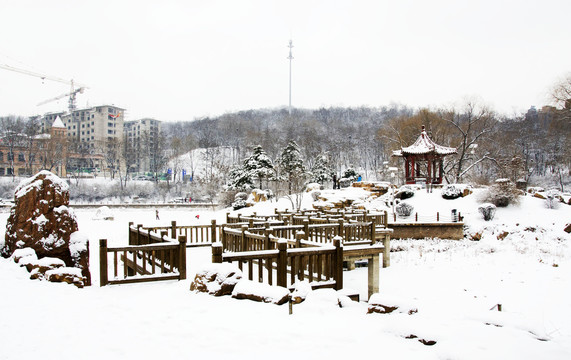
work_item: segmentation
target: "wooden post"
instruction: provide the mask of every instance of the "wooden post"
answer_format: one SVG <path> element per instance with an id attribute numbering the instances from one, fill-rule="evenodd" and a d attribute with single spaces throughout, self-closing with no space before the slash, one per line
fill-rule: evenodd
<path id="1" fill-rule="evenodd" d="M 242 225 L 241 230 L 242 230 L 241 239 L 241 250 L 239 251 L 248 251 L 247 245 L 247 239 L 245 233 L 248 228 L 248 226 L 246 225 Z"/>
<path id="2" fill-rule="evenodd" d="M 388 213 L 385 209 L 384 214 L 384 227 L 387 228 L 388 228 Z"/>
<path id="3" fill-rule="evenodd" d="M 185 280 L 186 278 L 186 236 L 182 235 L 178 237 L 179 245 L 179 275 L 179 280 Z"/>
<path id="4" fill-rule="evenodd" d="M 263 250 L 270 250 L 270 236 L 271 230 L 268 228 L 267 227 L 264 231 L 264 237 L 265 235 L 264 242 L 264 246 Z"/>
<path id="5" fill-rule="evenodd" d="M 304 237 L 304 233 L 301 231 L 297 231 L 295 237 L 296 243 L 295 247 L 297 248 L 301 248 L 301 241 Z"/>
<path id="6" fill-rule="evenodd" d="M 376 226 L 374 221 L 372 221 L 370 225 L 371 246 L 372 244 L 373 246 L 376 242 Z"/>
<path id="7" fill-rule="evenodd" d="M 226 215 L 226 224 L 229 224 L 230 222 L 230 212 L 227 212 Z"/>
<path id="8" fill-rule="evenodd" d="M 383 253 L 383 268 L 389 267 L 390 265 L 390 235 L 388 234 L 384 234 L 383 244 L 384 248 Z"/>
<path id="9" fill-rule="evenodd" d="M 277 245 L 278 249 L 277 273 L 277 286 L 287 287 L 287 242 L 280 240 Z"/>
<path id="10" fill-rule="evenodd" d="M 306 238 L 309 238 L 309 219 L 303 219 L 303 231 L 306 236 Z"/>
<path id="11" fill-rule="evenodd" d="M 140 245 L 141 243 L 141 229 L 143 225 L 142 224 L 138 224 L 137 227 L 137 235 L 136 242 L 133 244 L 129 244 L 132 245 Z"/>
<path id="12" fill-rule="evenodd" d="M 334 238 L 333 243 L 335 247 L 335 251 L 333 263 L 334 266 L 333 273 L 334 280 L 336 281 L 335 290 L 341 290 L 343 287 L 343 247 L 340 238 Z"/>
<path id="13" fill-rule="evenodd" d="M 372 294 L 379 292 L 379 255 L 373 255 L 369 258 L 368 267 L 368 297 L 370 298 Z"/>
<path id="14" fill-rule="evenodd" d="M 177 238 L 176 233 L 176 221 L 171 221 L 171 237 L 172 239 L 176 239 Z"/>
<path id="15" fill-rule="evenodd" d="M 437 212 L 437 222 L 439 222 L 439 212 Z"/>
<path id="16" fill-rule="evenodd" d="M 105 239 L 100 239 L 100 287 L 104 286 L 108 284 L 107 251 L 107 240 Z"/>
<path id="17" fill-rule="evenodd" d="M 341 218 L 337 220 L 338 222 L 338 236 L 344 237 L 344 222 L 343 218 Z"/>
<path id="18" fill-rule="evenodd" d="M 222 263 L 223 258 L 222 255 L 223 250 L 222 245 L 221 243 L 217 242 L 212 244 L 212 263 Z"/>
<path id="19" fill-rule="evenodd" d="M 134 223 L 133 222 L 129 222 L 128 225 L 129 225 L 128 240 L 128 244 L 131 245 L 133 241 L 134 235 L 135 235 L 131 228 L 131 225 L 132 227 Z"/>
<path id="20" fill-rule="evenodd" d="M 211 243 L 215 243 L 217 240 L 216 231 L 217 229 L 216 220 L 212 219 L 214 220 L 211 220 Z"/>

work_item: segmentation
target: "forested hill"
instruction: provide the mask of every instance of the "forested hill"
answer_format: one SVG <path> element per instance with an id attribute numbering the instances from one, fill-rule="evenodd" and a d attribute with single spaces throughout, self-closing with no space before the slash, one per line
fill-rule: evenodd
<path id="1" fill-rule="evenodd" d="M 167 138 L 171 155 L 183 154 L 195 148 L 212 148 L 220 146 L 234 147 L 235 163 L 239 163 L 248 156 L 254 145 L 260 145 L 272 159 L 276 159 L 289 141 L 294 140 L 299 146 L 306 164 L 309 168 L 320 153 L 326 153 L 334 169 L 338 171 L 348 167 L 358 168 L 369 179 L 383 169 L 383 162 L 391 160 L 392 150 L 409 145 L 419 136 L 421 127 L 425 126 L 430 137 L 438 144 L 458 148 L 458 155 L 446 157 L 445 170 L 449 181 L 477 181 L 488 182 L 498 177 L 521 178 L 527 179 L 535 175 L 545 177 L 551 172 L 561 186 L 571 167 L 569 115 L 570 108 L 545 107 L 539 117 L 521 114 L 511 118 L 500 117 L 491 109 L 477 102 L 468 101 L 456 108 L 442 109 L 416 109 L 399 105 L 375 108 L 369 107 L 348 108 L 336 107 L 314 109 L 293 109 L 290 115 L 287 108 L 251 110 L 229 113 L 216 117 L 209 117 L 189 122 L 163 123 L 163 133 Z"/>
<path id="2" fill-rule="evenodd" d="M 243 111 L 225 114 L 219 117 L 205 118 L 189 122 L 162 123 L 164 134 L 171 139 L 182 138 L 188 146 L 205 148 L 220 146 L 231 146 L 237 149 L 240 157 L 244 158 L 252 145 L 260 145 L 270 157 L 275 158 L 291 139 L 296 141 L 302 150 L 305 160 L 310 163 L 320 152 L 327 152 L 335 164 L 338 160 L 347 165 L 360 166 L 361 161 L 371 161 L 376 164 L 368 164 L 374 167 L 386 157 L 387 152 L 378 136 L 378 131 L 388 119 L 413 115 L 414 109 L 402 106 L 395 105 L 388 107 L 373 108 L 369 107 L 349 108 L 333 107 L 314 110 L 302 109 L 293 109 L 291 116 L 287 109 L 264 109 Z"/>

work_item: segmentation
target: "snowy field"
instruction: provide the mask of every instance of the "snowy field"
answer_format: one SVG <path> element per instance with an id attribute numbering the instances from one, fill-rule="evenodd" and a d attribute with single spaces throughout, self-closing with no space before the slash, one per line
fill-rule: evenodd
<path id="1" fill-rule="evenodd" d="M 571 222 L 571 207 L 563 204 L 557 209 L 546 209 L 540 199 L 524 197 L 519 205 L 498 210 L 493 222 L 483 222 L 477 212 L 476 194 L 458 200 L 443 200 L 437 190 L 432 195 L 420 191 L 409 201 L 420 214 L 440 212 L 449 214 L 451 209 L 458 209 L 465 216 L 469 235 L 481 234 L 481 241 L 421 240 L 392 240 L 391 267 L 380 270 L 380 292 L 387 301 L 419 309 L 417 313 L 368 314 L 366 301 L 342 308 L 336 305 L 329 291 L 316 292 L 305 302 L 295 306 L 290 316 L 287 307 L 189 292 L 190 283 L 201 266 L 210 262 L 210 248 L 188 249 L 188 280 L 99 287 L 98 239 L 107 238 L 110 246 L 127 244 L 127 222 L 168 225 L 172 219 L 181 224 L 207 224 L 214 218 L 222 222 L 227 211 L 160 210 L 161 220 L 155 220 L 155 210 L 112 210 L 115 221 L 93 220 L 96 210 L 76 210 L 80 230 L 89 237 L 93 286 L 82 289 L 70 285 L 28 280 L 29 273 L 10 260 L 0 258 L 0 312 L 0 359 L 116 359 L 207 358 L 294 359 L 324 358 L 449 359 L 571 359 L 571 236 L 563 231 L 564 224 Z M 344 272 L 344 286 L 357 290 L 366 300 L 367 268 Z M 258 205 L 242 212 L 266 213 L 290 205 L 288 200 Z M 330 197 L 365 198 L 361 189 L 331 192 Z M 382 208 L 380 202 L 362 200 L 370 208 Z M 0 213 L 0 226 L 4 228 L 8 212 Z M 432 346 L 423 345 L 418 339 L 437 342 Z M 306 195 L 305 204 L 310 206 L 310 197 Z M 497 311 L 496 304 L 501 304 L 502 312 Z"/>

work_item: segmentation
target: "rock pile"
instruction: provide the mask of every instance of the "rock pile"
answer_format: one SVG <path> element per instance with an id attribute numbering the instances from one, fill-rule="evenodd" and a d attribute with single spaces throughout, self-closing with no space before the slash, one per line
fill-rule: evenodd
<path id="1" fill-rule="evenodd" d="M 27 258 L 28 262 L 40 261 L 44 258 L 57 258 L 63 262 L 62 267 L 79 269 L 82 285 L 90 285 L 91 281 L 89 269 L 89 251 L 86 237 L 78 236 L 78 225 L 73 211 L 69 208 L 69 188 L 67 183 L 48 171 L 42 171 L 34 176 L 23 181 L 15 190 L 15 204 L 11 209 L 6 228 L 6 232 L 4 245 L 0 247 L 0 254 L 5 257 L 10 257 L 19 249 L 29 248 L 28 253 L 34 252 L 33 258 Z M 36 268 L 34 264 L 26 264 L 32 271 Z M 68 273 L 78 274 L 77 271 L 69 269 Z M 41 276 L 49 280 L 49 276 Z M 41 264 L 36 267 L 41 269 Z"/>

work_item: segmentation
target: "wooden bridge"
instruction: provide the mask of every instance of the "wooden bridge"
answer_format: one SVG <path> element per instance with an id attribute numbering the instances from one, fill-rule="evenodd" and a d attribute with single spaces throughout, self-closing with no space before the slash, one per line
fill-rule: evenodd
<path id="1" fill-rule="evenodd" d="M 393 231 L 387 228 L 387 213 L 347 212 L 280 212 L 276 210 L 274 214 L 245 216 L 227 214 L 225 224 L 218 224 L 213 219 L 210 225 L 179 226 L 173 221 L 170 226 L 157 227 L 129 224 L 129 247 L 108 248 L 105 240 L 100 240 L 100 263 L 101 285 L 176 279 L 181 280 L 186 278 L 186 248 L 198 246 L 212 246 L 212 262 L 235 262 L 249 279 L 291 288 L 296 281 L 308 280 L 314 288 L 324 287 L 343 288 L 343 263 L 349 270 L 354 269 L 354 261 L 362 259 L 368 260 L 368 294 L 378 292 L 379 280 L 380 256 L 382 252 L 382 267 L 390 266 L 390 235 Z M 108 271 L 110 253 L 114 270 L 110 280 Z M 120 260 L 123 264 L 123 272 L 118 271 Z"/>

